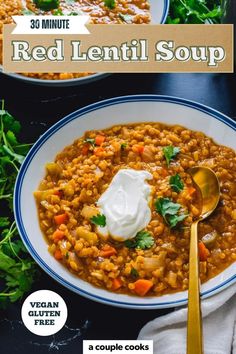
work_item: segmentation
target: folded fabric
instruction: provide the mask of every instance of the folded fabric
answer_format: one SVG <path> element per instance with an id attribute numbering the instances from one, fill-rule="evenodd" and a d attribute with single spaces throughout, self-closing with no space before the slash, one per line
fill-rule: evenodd
<path id="1" fill-rule="evenodd" d="M 204 354 L 236 354 L 236 283 L 220 293 L 213 296 L 202 301 L 203 330 L 204 350 Z M 173 312 L 164 316 L 156 318 L 156 319 L 146 324 L 139 333 L 138 339 L 149 339 L 154 341 L 154 354 L 186 354 L 186 335 L 187 331 L 186 327 L 187 313 L 187 307 L 177 309 Z"/>

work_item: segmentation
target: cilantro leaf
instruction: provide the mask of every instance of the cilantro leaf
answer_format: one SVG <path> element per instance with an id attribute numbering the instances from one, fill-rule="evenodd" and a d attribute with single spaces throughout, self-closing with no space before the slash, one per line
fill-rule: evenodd
<path id="1" fill-rule="evenodd" d="M 139 274 L 137 270 L 133 267 L 132 266 L 130 273 L 130 275 L 134 278 L 138 278 L 139 276 Z"/>
<path id="2" fill-rule="evenodd" d="M 173 160 L 176 155 L 180 152 L 180 148 L 176 147 L 174 147 L 171 145 L 165 147 L 164 146 L 162 150 L 166 160 L 168 167 L 169 167 L 171 160 Z"/>
<path id="3" fill-rule="evenodd" d="M 115 0 L 104 0 L 104 2 L 105 6 L 109 8 L 110 9 L 114 9 L 116 5 L 115 2 Z"/>
<path id="4" fill-rule="evenodd" d="M 14 187 L 19 168 L 31 144 L 22 144 L 17 140 L 17 136 L 20 131 L 21 127 L 20 123 L 10 114 L 4 108 L 4 100 L 2 100 L 2 109 L 0 109 L 0 202 L 5 204 L 0 204 L 1 209 L 0 224 L 0 281 L 1 285 L 0 298 L 0 308 L 6 307 L 11 302 L 13 302 L 21 298 L 25 292 L 29 291 L 38 273 L 35 263 L 30 257 L 19 236 L 15 223 L 10 221 L 9 215 L 11 215 L 13 208 L 13 195 Z"/>
<path id="5" fill-rule="evenodd" d="M 168 219 L 168 220 L 170 227 L 170 228 L 174 228 L 177 224 L 185 219 L 188 215 L 186 214 L 182 214 L 180 215 L 170 215 Z"/>
<path id="6" fill-rule="evenodd" d="M 92 223 L 99 226 L 104 227 L 106 226 L 106 219 L 105 215 L 101 214 L 97 214 L 99 215 L 94 216 L 91 218 L 90 219 Z"/>
<path id="7" fill-rule="evenodd" d="M 120 147 L 123 152 L 127 147 L 127 143 L 121 143 Z"/>
<path id="8" fill-rule="evenodd" d="M 183 183 L 179 174 L 177 174 L 175 175 L 170 177 L 169 182 L 170 185 L 173 190 L 178 193 L 182 191 L 184 187 L 184 183 Z"/>
<path id="9" fill-rule="evenodd" d="M 63 11 L 59 8 L 59 9 L 54 10 L 52 14 L 55 16 L 63 16 L 64 15 Z"/>
<path id="10" fill-rule="evenodd" d="M 84 139 L 84 141 L 85 145 L 86 143 L 92 145 L 94 148 L 95 144 L 95 139 L 89 138 L 88 138 Z"/>
<path id="11" fill-rule="evenodd" d="M 154 244 L 154 239 L 150 233 L 144 230 L 139 232 L 138 232 L 135 238 L 127 240 L 124 243 L 127 248 L 131 248 L 146 249 L 151 248 Z"/>
<path id="12" fill-rule="evenodd" d="M 10 130 L 14 133 L 17 134 L 20 132 L 21 126 L 19 121 L 15 120 L 13 116 L 6 111 L 5 110 L 1 110 L 0 113 L 2 119 L 3 127 L 4 125 L 4 130 L 6 133 L 9 129 Z"/>
<path id="13" fill-rule="evenodd" d="M 14 133 L 10 130 L 8 130 L 6 134 L 7 141 L 13 146 L 17 145 L 18 143 L 17 139 Z"/>
<path id="14" fill-rule="evenodd" d="M 8 217 L 0 217 L 0 227 L 3 228 L 4 228 L 10 225 L 10 221 Z"/>
<path id="15" fill-rule="evenodd" d="M 187 216 L 187 214 L 178 214 L 179 210 L 181 207 L 181 205 L 177 203 L 172 202 L 169 198 L 158 198 L 155 202 L 155 206 L 156 210 L 164 219 L 166 223 L 166 224 L 170 226 L 170 228 L 174 228 L 178 223 L 184 220 Z"/>
<path id="16" fill-rule="evenodd" d="M 179 24 L 177 23 L 186 24 L 194 24 L 215 23 L 221 23 L 222 9 L 221 4 L 221 0 L 203 0 L 199 1 L 193 0 L 171 0 L 170 3 L 169 15 L 167 19 L 167 24 Z"/>

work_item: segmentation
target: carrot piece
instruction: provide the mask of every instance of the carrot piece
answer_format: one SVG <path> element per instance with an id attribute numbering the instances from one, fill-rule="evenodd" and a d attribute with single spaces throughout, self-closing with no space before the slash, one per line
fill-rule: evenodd
<path id="1" fill-rule="evenodd" d="M 145 279 L 138 279 L 134 284 L 135 288 L 134 289 L 137 295 L 142 296 L 146 295 L 148 291 L 152 288 L 153 284 L 153 282 L 149 280 Z"/>
<path id="2" fill-rule="evenodd" d="M 165 177 L 168 176 L 168 172 L 166 168 L 162 168 L 160 171 L 160 172 L 164 178 Z"/>
<path id="3" fill-rule="evenodd" d="M 65 212 L 64 214 L 62 214 L 54 216 L 55 223 L 58 225 L 60 225 L 66 223 L 68 220 L 68 216 Z"/>
<path id="4" fill-rule="evenodd" d="M 97 135 L 95 138 L 95 145 L 99 146 L 102 145 L 102 144 L 105 140 L 105 136 L 101 135 Z"/>
<path id="5" fill-rule="evenodd" d="M 200 261 L 206 261 L 210 254 L 210 252 L 204 244 L 203 242 L 199 242 L 198 246 L 199 252 L 199 257 Z"/>
<path id="6" fill-rule="evenodd" d="M 134 145 L 132 148 L 133 152 L 140 154 L 143 154 L 144 150 L 144 146 L 142 145 Z"/>
<path id="7" fill-rule="evenodd" d="M 197 190 L 193 187 L 188 187 L 188 193 L 191 197 L 196 191 Z"/>
<path id="8" fill-rule="evenodd" d="M 60 249 L 57 249 L 54 253 L 54 255 L 55 259 L 60 260 L 63 258 L 62 251 L 61 253 Z"/>
<path id="9" fill-rule="evenodd" d="M 84 144 L 82 148 L 82 153 L 83 155 L 87 155 L 89 151 L 90 146 L 89 142 L 88 144 Z"/>
<path id="10" fill-rule="evenodd" d="M 108 257 L 112 257 L 111 256 L 116 254 L 117 252 L 115 248 L 111 246 L 107 245 L 105 245 L 101 250 L 99 254 L 99 256 L 104 258 Z"/>
<path id="11" fill-rule="evenodd" d="M 53 241 L 57 243 L 58 241 L 64 238 L 65 234 L 64 232 L 58 229 L 52 234 L 52 237 Z"/>
<path id="12" fill-rule="evenodd" d="M 94 153 L 96 156 L 100 156 L 104 151 L 105 150 L 101 147 L 95 147 L 94 149 Z"/>
<path id="13" fill-rule="evenodd" d="M 120 278 L 115 278 L 114 280 L 113 278 L 112 286 L 112 290 L 117 290 L 122 286 L 122 282 Z"/>

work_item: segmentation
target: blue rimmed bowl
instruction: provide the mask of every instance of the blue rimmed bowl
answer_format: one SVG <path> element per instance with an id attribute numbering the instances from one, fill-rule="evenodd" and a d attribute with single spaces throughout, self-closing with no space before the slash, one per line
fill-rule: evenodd
<path id="1" fill-rule="evenodd" d="M 166 308 L 184 305 L 187 301 L 187 291 L 155 297 L 142 298 L 126 295 L 113 293 L 96 287 L 80 279 L 71 273 L 48 253 L 46 242 L 39 227 L 38 215 L 33 193 L 37 188 L 45 173 L 45 164 L 55 158 L 56 154 L 79 137 L 83 135 L 85 131 L 95 129 L 103 129 L 116 124 L 125 124 L 135 122 L 162 122 L 168 124 L 179 124 L 193 130 L 200 130 L 220 144 L 226 145 L 236 150 L 236 123 L 221 113 L 203 105 L 187 100 L 167 96 L 147 95 L 137 95 L 113 98 L 93 104 L 74 112 L 51 127 L 34 145 L 27 156 L 21 168 L 16 182 L 14 198 L 14 208 L 16 223 L 23 241 L 28 250 L 37 263 L 53 278 L 61 284 L 71 290 L 90 299 L 103 303 L 120 307 L 140 309 Z M 221 291 L 236 281 L 236 262 L 203 285 L 201 291 L 203 298 L 209 297 Z"/>

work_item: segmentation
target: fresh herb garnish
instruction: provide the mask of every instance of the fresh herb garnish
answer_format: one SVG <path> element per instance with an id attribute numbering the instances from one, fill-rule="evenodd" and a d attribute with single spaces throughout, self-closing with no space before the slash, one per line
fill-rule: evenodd
<path id="1" fill-rule="evenodd" d="M 59 6 L 59 0 L 33 0 L 34 4 L 40 9 L 44 11 L 49 11 L 55 9 L 57 9 Z"/>
<path id="2" fill-rule="evenodd" d="M 158 198 L 155 202 L 155 206 L 156 210 L 164 219 L 166 223 L 166 224 L 170 226 L 170 228 L 174 228 L 178 223 L 184 220 L 187 216 L 187 214 L 178 214 L 179 211 L 181 207 L 181 205 L 177 203 L 172 202 L 169 198 Z"/>
<path id="3" fill-rule="evenodd" d="M 63 16 L 64 15 L 62 10 L 61 9 L 57 9 L 53 11 L 53 15 L 56 16 Z"/>
<path id="4" fill-rule="evenodd" d="M 104 0 L 104 2 L 105 6 L 109 8 L 110 9 L 114 9 L 116 5 L 115 2 L 115 0 Z"/>
<path id="5" fill-rule="evenodd" d="M 90 219 L 92 223 L 99 226 L 104 227 L 106 226 L 106 219 L 105 215 L 101 214 L 97 214 L 99 215 L 94 216 L 91 218 Z"/>
<path id="6" fill-rule="evenodd" d="M 121 143 L 121 147 L 120 145 L 122 151 L 124 151 L 127 147 L 127 143 Z"/>
<path id="7" fill-rule="evenodd" d="M 182 191 L 184 187 L 184 184 L 179 174 L 177 174 L 175 175 L 170 177 L 169 182 L 170 185 L 173 190 L 178 193 Z"/>
<path id="8" fill-rule="evenodd" d="M 169 167 L 171 159 L 172 161 L 180 151 L 180 148 L 172 146 L 173 145 L 168 145 L 170 146 L 163 147 L 163 149 L 162 150 L 166 160 L 168 167 Z"/>
<path id="9" fill-rule="evenodd" d="M 119 17 L 120 17 L 122 21 L 126 22 L 128 24 L 132 24 L 132 16 L 128 15 L 125 15 L 121 13 L 119 13 Z"/>
<path id="10" fill-rule="evenodd" d="M 14 302 L 22 297 L 25 292 L 29 291 L 37 275 L 37 269 L 33 260 L 32 260 L 19 237 L 15 223 L 8 216 L 12 211 L 13 193 L 16 177 L 21 164 L 31 144 L 19 144 L 17 136 L 21 128 L 20 123 L 4 109 L 4 101 L 2 101 L 2 108 L 0 111 L 0 204 L 1 213 L 6 215 L 0 216 L 0 280 L 1 284 L 0 297 L 0 307 L 4 307 L 10 302 Z"/>
<path id="11" fill-rule="evenodd" d="M 203 0 L 199 1 L 193 0 L 170 0 L 170 8 L 169 15 L 167 21 L 168 24 L 187 24 L 216 23 L 220 23 L 222 14 L 221 4 L 221 0 Z"/>
<path id="12" fill-rule="evenodd" d="M 151 248 L 154 244 L 154 239 L 150 233 L 144 230 L 139 232 L 138 232 L 134 239 L 126 240 L 124 243 L 127 248 L 131 248 L 146 249 Z"/>
<path id="13" fill-rule="evenodd" d="M 94 147 L 95 145 L 95 139 L 89 138 L 88 138 L 84 139 L 84 141 L 85 145 L 86 143 L 89 144 Z"/>
<path id="14" fill-rule="evenodd" d="M 139 274 L 137 270 L 133 267 L 132 266 L 130 273 L 130 275 L 134 278 L 138 278 L 139 276 Z"/>

